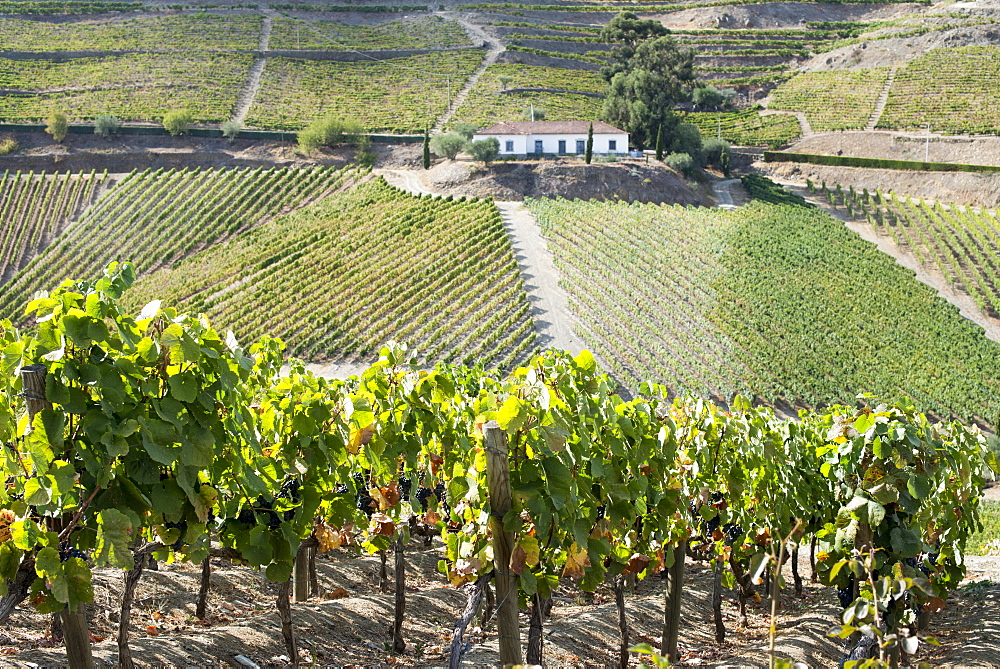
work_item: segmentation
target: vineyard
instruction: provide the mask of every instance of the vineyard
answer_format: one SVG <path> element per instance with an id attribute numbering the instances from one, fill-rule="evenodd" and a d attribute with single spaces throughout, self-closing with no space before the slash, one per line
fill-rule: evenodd
<path id="1" fill-rule="evenodd" d="M 0 282 L 8 278 L 63 231 L 64 227 L 92 203 L 106 178 L 107 174 L 50 174 L 30 172 L 26 174 L 5 172 L 0 182 L 0 220 L 3 224 L 0 234 Z"/>
<path id="2" fill-rule="evenodd" d="M 0 120 L 21 122 L 45 120 L 54 110 L 60 110 L 76 120 L 91 119 L 101 114 L 110 113 L 123 120 L 160 120 L 169 110 L 190 109 L 197 121 L 216 122 L 230 118 L 253 59 L 247 54 L 226 54 L 205 52 L 181 55 L 141 53 L 95 58 L 77 58 L 61 62 L 54 60 L 14 60 L 0 58 L 0 89 L 7 89 L 0 97 Z"/>
<path id="3" fill-rule="evenodd" d="M 142 304 L 155 294 L 192 312 L 207 314 L 213 321 L 255 338 L 269 334 L 287 341 L 290 354 L 310 360 L 371 360 L 383 342 L 392 339 L 412 343 L 422 363 L 462 361 L 506 368 L 532 350 L 535 333 L 519 272 L 497 210 L 490 201 L 458 201 L 413 197 L 387 185 L 380 179 L 274 220 L 194 256 L 177 266 L 148 275 L 127 296 L 129 303 Z"/>
<path id="4" fill-rule="evenodd" d="M 247 120 L 248 124 L 259 127 L 299 129 L 313 119 L 335 110 L 339 117 L 357 119 L 371 132 L 417 132 L 431 126 L 449 105 L 449 93 L 454 96 L 483 59 L 483 51 L 470 49 L 435 52 L 409 57 L 356 62 L 314 61 L 283 58 L 268 59 L 260 92 L 255 99 Z"/>
<path id="5" fill-rule="evenodd" d="M 299 19 L 283 17 L 273 21 L 270 42 L 271 49 L 344 50 L 352 49 L 367 50 L 384 50 L 469 47 L 469 38 L 458 22 L 437 17 L 430 19 L 424 18 L 390 21 L 371 26 L 322 21 L 311 22 Z"/>
<path id="6" fill-rule="evenodd" d="M 801 73 L 777 88 L 771 95 L 769 107 L 773 109 L 804 112 L 813 130 L 836 130 L 859 129 L 864 128 L 875 110 L 876 102 L 889 76 L 890 68 L 870 68 L 857 70 L 843 70 Z"/>
<path id="7" fill-rule="evenodd" d="M 117 301 L 135 278 L 130 266 L 111 265 L 100 281 L 67 284 L 30 305 L 36 328 L 23 333 L 3 325 L 3 468 L 9 484 L 0 494 L 5 534 L 0 574 L 13 582 L 6 602 L 30 601 L 40 613 L 59 612 L 71 659 L 82 663 L 92 651 L 82 606 L 93 600 L 94 568 L 124 570 L 117 639 L 120 662 L 129 663 L 133 597 L 148 557 L 203 565 L 198 617 L 212 596 L 212 556 L 242 561 L 278 585 L 276 603 L 286 655 L 292 665 L 316 661 L 318 649 L 298 646 L 295 604 L 309 600 L 316 553 L 393 553 L 396 597 L 385 611 L 385 653 L 408 653 L 402 622 L 407 610 L 407 565 L 414 535 L 430 535 L 444 585 L 467 585 L 468 605 L 453 630 L 450 648 L 425 649 L 422 663 L 460 662 L 480 602 L 490 594 L 479 624 L 498 639 L 500 664 L 541 663 L 544 654 L 547 601 L 558 593 L 587 593 L 609 582 L 615 590 L 622 666 L 627 666 L 632 640 L 660 633 L 662 655 L 677 659 L 680 628 L 705 624 L 681 619 L 679 608 L 686 564 L 712 564 L 716 594 L 710 606 L 718 644 L 732 631 L 723 624 L 721 588 L 734 588 L 744 615 L 749 601 L 770 597 L 772 629 L 781 589 L 803 589 L 798 560 L 807 547 L 818 579 L 838 595 L 844 614 L 828 623 L 844 638 L 862 629 L 880 640 L 879 659 L 903 663 L 924 657 L 936 619 L 965 573 L 967 539 L 982 528 L 977 495 L 990 468 L 1000 470 L 980 431 L 955 423 L 933 423 L 906 405 L 839 406 L 786 421 L 737 397 L 728 412 L 645 383 L 635 399 L 624 401 L 588 354 L 545 353 L 506 377 L 450 365 L 418 372 L 400 345 L 385 346 L 376 365 L 345 382 L 316 378 L 296 365 L 281 377 L 281 343 L 265 337 L 247 346 L 154 300 L 134 316 Z M 656 579 L 665 572 L 662 629 L 630 629 L 626 601 L 629 583 Z M 518 622 L 519 607 L 530 614 L 525 654 Z M 787 584 L 779 574 L 787 559 L 795 577 Z"/>
<path id="8" fill-rule="evenodd" d="M 112 260 L 124 257 L 132 259 L 141 274 L 178 262 L 201 249 L 230 237 L 268 218 L 316 199 L 352 182 L 359 174 L 353 170 L 260 168 L 253 170 L 149 170 L 132 173 L 111 189 L 71 227 L 53 239 L 48 247 L 5 283 L 0 294 L 0 317 L 15 317 L 33 293 L 67 273 L 91 276 Z M 30 209 L 43 207 L 44 195 L 35 192 L 31 205 L 25 197 L 20 206 Z M 2 249 L 6 255 L 25 254 L 27 248 L 12 241 Z"/>
<path id="9" fill-rule="evenodd" d="M 949 133 L 984 133 L 995 134 L 1000 121 L 996 105 L 992 103 L 997 80 L 1000 75 L 1000 49 L 994 46 L 935 49 L 915 58 L 896 74 L 878 127 L 898 129 L 917 128 L 929 124 L 931 130 Z"/>
<path id="10" fill-rule="evenodd" d="M 995 318 L 1000 316 L 1000 223 L 995 212 L 954 205 L 944 205 L 889 193 L 846 190 L 838 186 L 833 190 L 827 189 L 824 194 L 832 205 L 844 208 L 849 216 L 868 221 L 880 234 L 890 236 L 896 245 L 910 251 L 922 265 L 936 269 L 952 287 L 965 292 L 973 298 L 981 311 Z"/>
<path id="11" fill-rule="evenodd" d="M 59 23 L 0 17 L 0 51 L 36 51 L 40 52 L 71 51 L 171 50 L 178 51 L 233 50 L 252 50 L 257 48 L 263 18 L 258 15 L 197 13 L 123 19 L 100 22 L 73 22 Z"/>
<path id="12" fill-rule="evenodd" d="M 886 398 L 910 397 L 922 409 L 942 416 L 981 417 L 991 422 L 998 409 L 1000 347 L 907 271 L 824 212 L 794 204 L 757 202 L 733 212 L 668 206 L 539 200 L 531 203 L 565 280 L 572 307 L 582 320 L 581 335 L 621 382 L 633 388 L 648 378 L 724 400 L 738 393 L 798 406 L 850 401 L 859 387 Z"/>
<path id="13" fill-rule="evenodd" d="M 712 137 L 721 134 L 721 138 L 735 145 L 746 146 L 760 146 L 777 147 L 787 144 L 799 137 L 801 130 L 797 119 L 790 115 L 761 115 L 757 109 L 732 112 L 698 112 L 687 114 L 684 120 L 698 126 L 704 137 Z"/>
<path id="14" fill-rule="evenodd" d="M 525 110 L 532 105 L 544 110 L 546 120 L 570 120 L 599 118 L 602 102 L 601 97 L 582 95 L 573 92 L 603 94 L 605 82 L 596 71 L 563 69 L 555 67 L 511 64 L 493 64 L 488 67 L 457 112 L 452 121 L 473 123 L 481 127 L 500 121 L 523 120 Z M 551 89 L 555 91 L 569 91 L 564 93 L 548 91 L 503 92 L 509 89 Z"/>

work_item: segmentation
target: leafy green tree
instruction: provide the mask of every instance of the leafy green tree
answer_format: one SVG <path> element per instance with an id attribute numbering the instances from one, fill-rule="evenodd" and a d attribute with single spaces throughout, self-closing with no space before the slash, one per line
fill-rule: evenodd
<path id="1" fill-rule="evenodd" d="M 190 127 L 194 121 L 194 114 L 189 110 L 175 110 L 167 113 L 164 117 L 163 126 L 171 136 L 176 136 L 186 134 L 190 129 Z"/>
<path id="2" fill-rule="evenodd" d="M 499 140 L 495 137 L 491 137 L 486 139 L 471 142 L 468 146 L 468 151 L 474 160 L 483 162 L 484 166 L 487 166 L 499 156 L 500 150 Z"/>
<path id="3" fill-rule="evenodd" d="M 297 137 L 299 148 L 303 153 L 309 153 L 324 147 L 347 143 L 352 144 L 357 144 L 367 137 L 360 122 L 349 119 L 341 119 L 331 114 L 313 121 L 298 133 Z"/>
<path id="4" fill-rule="evenodd" d="M 221 124 L 222 135 L 232 143 L 243 129 L 243 125 L 240 121 L 232 120 L 227 120 Z"/>
<path id="5" fill-rule="evenodd" d="M 727 165 L 731 155 L 731 147 L 727 141 L 714 138 L 709 138 L 704 141 L 703 145 L 705 161 L 706 164 L 715 166 L 723 170 L 728 176 Z"/>
<path id="6" fill-rule="evenodd" d="M 466 140 L 471 141 L 473 137 L 479 128 L 476 124 L 468 123 L 459 123 L 453 126 L 452 131 L 464 137 Z"/>
<path id="7" fill-rule="evenodd" d="M 464 150 L 467 144 L 467 140 L 462 136 L 454 132 L 435 135 L 430 141 L 430 149 L 437 155 L 452 160 L 456 158 L 458 154 Z"/>
<path id="8" fill-rule="evenodd" d="M 601 32 L 601 42 L 615 44 L 611 51 L 612 64 L 602 69 L 602 73 L 609 82 L 614 74 L 623 69 L 634 54 L 637 47 L 643 41 L 668 35 L 670 31 L 658 21 L 650 19 L 640 19 L 634 12 L 624 11 L 617 14 Z"/>
<path id="9" fill-rule="evenodd" d="M 509 76 L 504 75 L 497 78 L 501 86 L 501 90 L 505 90 L 512 80 L 513 79 Z"/>
<path id="10" fill-rule="evenodd" d="M 117 133 L 120 126 L 120 121 L 114 116 L 110 114 L 102 114 L 95 117 L 94 127 L 94 131 L 96 135 L 106 138 L 113 134 Z"/>
<path id="11" fill-rule="evenodd" d="M 685 153 L 671 153 L 664 158 L 664 163 L 668 166 L 687 177 L 693 177 L 697 169 L 695 162 L 689 154 Z"/>
<path id="12" fill-rule="evenodd" d="M 45 132 L 51 135 L 54 140 L 60 143 L 64 140 L 68 133 L 68 118 L 63 112 L 54 112 L 47 118 Z"/>
<path id="13" fill-rule="evenodd" d="M 430 144 L 429 131 L 425 129 L 423 144 L 423 149 L 422 162 L 424 170 L 430 169 L 431 163 L 431 157 Z"/>
<path id="14" fill-rule="evenodd" d="M 662 161 L 665 153 L 665 140 L 662 125 L 658 128 L 655 148 L 656 154 L 656 160 Z"/>
<path id="15" fill-rule="evenodd" d="M 670 141 L 667 148 L 669 153 L 680 153 L 689 155 L 694 162 L 695 166 L 701 168 L 705 163 L 705 155 L 701 133 L 698 127 L 689 123 L 680 123 L 674 127 L 670 137 Z"/>
<path id="16" fill-rule="evenodd" d="M 673 109 L 678 102 L 688 98 L 688 85 L 694 80 L 694 51 L 680 47 L 671 37 L 665 36 L 641 41 L 628 61 L 604 68 L 602 72 L 608 82 L 601 115 L 605 121 L 628 132 L 633 145 L 641 149 L 654 140 L 658 128 L 663 127 L 665 132 L 670 132 L 677 122 Z"/>
<path id="17" fill-rule="evenodd" d="M 585 147 L 585 160 L 586 164 L 591 164 L 593 153 L 593 123 L 590 123 L 588 130 L 588 135 Z"/>

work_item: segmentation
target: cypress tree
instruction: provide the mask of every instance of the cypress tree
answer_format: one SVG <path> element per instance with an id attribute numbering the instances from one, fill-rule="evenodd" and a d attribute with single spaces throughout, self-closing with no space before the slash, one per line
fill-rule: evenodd
<path id="1" fill-rule="evenodd" d="M 663 131 L 663 127 L 661 124 L 660 129 L 656 131 L 656 160 L 663 160 L 663 155 L 666 151 L 666 147 L 664 146 Z"/>
<path id="2" fill-rule="evenodd" d="M 585 160 L 586 164 L 590 164 L 592 160 L 593 150 L 593 123 L 590 123 L 586 145 L 585 156 Z"/>
<path id="3" fill-rule="evenodd" d="M 426 170 L 430 168 L 431 162 L 429 139 L 429 132 L 426 128 L 423 141 L 423 168 Z"/>

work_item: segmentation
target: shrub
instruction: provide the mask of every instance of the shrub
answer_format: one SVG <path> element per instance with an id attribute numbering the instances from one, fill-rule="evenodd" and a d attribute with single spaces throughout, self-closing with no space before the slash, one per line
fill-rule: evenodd
<path id="1" fill-rule="evenodd" d="M 332 115 L 328 115 L 312 122 L 298 133 L 297 137 L 300 150 L 307 153 L 314 151 L 325 146 L 332 146 L 345 143 L 356 144 L 368 138 L 361 124 L 353 119 L 340 119 Z"/>
<path id="2" fill-rule="evenodd" d="M 462 136 L 467 140 L 471 141 L 479 127 L 475 124 L 469 123 L 457 123 L 452 129 L 452 131 Z"/>
<path id="3" fill-rule="evenodd" d="M 96 117 L 94 123 L 94 130 L 95 134 L 105 138 L 117 133 L 120 126 L 120 122 L 115 116 L 108 114 L 101 114 Z"/>
<path id="4" fill-rule="evenodd" d="M 695 173 L 697 169 L 694 161 L 690 155 L 686 153 L 671 153 L 665 157 L 664 162 L 667 166 L 682 174 L 687 177 L 692 177 Z"/>
<path id="5" fill-rule="evenodd" d="M 697 126 L 689 123 L 681 123 L 676 126 L 671 134 L 668 154 L 687 154 L 692 160 L 697 168 L 704 165 L 704 151 L 701 133 Z"/>
<path id="6" fill-rule="evenodd" d="M 490 138 L 471 142 L 468 146 L 468 151 L 474 160 L 483 162 L 484 166 L 487 166 L 499 156 L 500 148 L 499 140 L 494 137 Z"/>
<path id="7" fill-rule="evenodd" d="M 430 149 L 437 155 L 453 160 L 465 147 L 467 143 L 466 139 L 461 135 L 455 132 L 435 135 L 430 141 Z"/>
<path id="8" fill-rule="evenodd" d="M 61 112 L 54 112 L 47 118 L 45 132 L 51 135 L 56 142 L 62 142 L 65 138 L 68 132 L 68 120 L 66 115 Z"/>
<path id="9" fill-rule="evenodd" d="M 188 110 L 174 110 L 165 115 L 163 121 L 163 126 L 171 136 L 183 135 L 189 131 L 191 125 L 194 121 L 194 117 L 192 112 Z"/>
<path id="10" fill-rule="evenodd" d="M 724 155 L 731 157 L 731 149 L 730 144 L 726 141 L 715 138 L 711 138 L 704 141 L 703 146 L 704 159 L 706 164 L 718 167 L 723 169 L 723 162 L 725 162 Z"/>
<path id="11" fill-rule="evenodd" d="M 229 120 L 221 123 L 221 130 L 223 137 L 227 138 L 230 142 L 234 141 L 242 130 L 244 126 L 241 122 L 234 120 Z"/>
<path id="12" fill-rule="evenodd" d="M 0 138 L 0 156 L 8 155 L 19 150 L 20 147 L 18 142 L 13 137 L 7 137 L 3 138 Z"/>

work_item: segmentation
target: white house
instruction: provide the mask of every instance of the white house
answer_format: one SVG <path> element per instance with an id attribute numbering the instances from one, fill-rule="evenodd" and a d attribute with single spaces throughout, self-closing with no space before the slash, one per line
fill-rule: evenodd
<path id="1" fill-rule="evenodd" d="M 554 155 L 579 154 L 585 153 L 590 121 L 523 121 L 521 122 L 502 122 L 477 132 L 472 139 L 479 140 L 495 138 L 499 141 L 500 156 L 516 155 L 521 156 L 544 154 Z M 593 124 L 593 154 L 626 154 L 628 150 L 628 133 L 596 120 Z"/>

